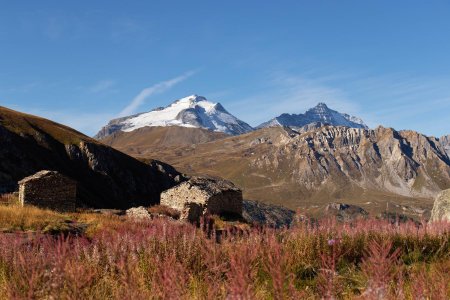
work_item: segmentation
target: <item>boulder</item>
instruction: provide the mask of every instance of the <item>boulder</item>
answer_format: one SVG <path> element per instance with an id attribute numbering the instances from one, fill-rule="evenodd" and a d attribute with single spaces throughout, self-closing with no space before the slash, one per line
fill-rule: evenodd
<path id="1" fill-rule="evenodd" d="M 289 227 L 294 223 L 295 219 L 295 211 L 289 209 L 284 207 L 255 201 L 247 200 L 243 200 L 243 211 L 242 216 L 245 221 L 251 224 L 259 224 L 257 225 L 272 227 L 276 228 Z"/>
<path id="2" fill-rule="evenodd" d="M 150 214 L 146 208 L 142 206 L 138 206 L 140 207 L 134 207 L 127 210 L 126 211 L 126 216 L 133 219 L 138 220 L 149 220 L 151 219 L 151 215 Z"/>
<path id="3" fill-rule="evenodd" d="M 349 204 L 341 203 L 330 203 L 325 207 L 325 212 L 330 215 L 332 215 L 336 217 L 338 221 L 341 221 L 346 222 L 356 220 L 356 219 L 367 218 L 368 214 L 369 213 L 362 208 L 358 206 Z"/>
<path id="4" fill-rule="evenodd" d="M 431 216 L 430 221 L 449 221 L 450 223 L 450 189 L 445 190 L 441 191 L 435 199 L 433 207 L 431 212 Z"/>
<path id="5" fill-rule="evenodd" d="M 166 191 L 161 194 L 161 204 L 172 208 L 180 212 L 180 220 L 198 221 L 201 216 L 206 215 L 215 215 L 242 216 L 242 208 L 243 204 L 242 191 L 229 181 L 218 178 L 204 177 L 193 177 L 186 181 Z"/>

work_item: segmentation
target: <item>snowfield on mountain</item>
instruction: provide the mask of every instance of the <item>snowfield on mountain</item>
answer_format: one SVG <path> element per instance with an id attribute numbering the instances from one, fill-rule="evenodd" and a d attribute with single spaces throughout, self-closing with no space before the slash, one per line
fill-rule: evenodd
<path id="1" fill-rule="evenodd" d="M 96 137 L 100 139 L 108 136 L 117 131 L 130 132 L 144 127 L 169 126 L 176 126 L 207 129 L 212 131 L 221 132 L 231 135 L 236 135 L 248 132 L 254 130 L 251 126 L 232 115 L 219 103 L 214 103 L 209 101 L 204 97 L 196 95 L 192 95 L 187 97 L 179 99 L 168 106 L 163 108 L 158 108 L 148 112 L 113 120 L 98 133 Z"/>
<path id="2" fill-rule="evenodd" d="M 338 112 L 327 107 L 326 103 L 318 103 L 318 105 L 308 110 L 303 114 L 292 114 L 284 113 L 279 116 L 259 125 L 258 128 L 286 126 L 293 128 L 298 127 L 302 127 L 308 124 L 315 123 L 321 123 L 336 126 L 344 126 L 352 128 L 362 128 L 367 129 L 367 126 L 362 119 L 343 113 Z"/>

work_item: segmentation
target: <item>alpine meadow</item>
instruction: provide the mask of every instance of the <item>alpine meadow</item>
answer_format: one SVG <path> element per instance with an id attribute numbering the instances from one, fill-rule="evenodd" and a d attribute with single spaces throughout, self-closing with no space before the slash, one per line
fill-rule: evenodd
<path id="1" fill-rule="evenodd" d="M 443 1 L 279 1 L 143 1 L 7 1 L 0 0 L 0 299 L 221 299 L 225 300 L 340 299 L 450 299 L 450 3 Z"/>

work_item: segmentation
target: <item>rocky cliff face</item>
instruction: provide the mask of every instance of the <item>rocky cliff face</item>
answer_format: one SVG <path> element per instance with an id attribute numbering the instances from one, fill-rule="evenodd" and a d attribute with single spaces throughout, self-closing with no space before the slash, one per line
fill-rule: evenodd
<path id="1" fill-rule="evenodd" d="M 58 171 L 78 182 L 78 199 L 83 205 L 96 208 L 126 208 L 138 205 L 147 205 L 158 203 L 161 192 L 173 186 L 183 178 L 175 169 L 168 165 L 157 161 L 151 161 L 148 165 L 110 147 L 106 146 L 67 127 L 41 118 L 24 114 L 0 107 L 0 187 L 5 191 L 14 189 L 18 181 L 25 177 L 44 169 Z"/>
<path id="2" fill-rule="evenodd" d="M 441 143 L 444 147 L 446 151 L 448 156 L 450 157 L 450 135 L 446 135 L 448 136 L 444 136 L 440 138 L 440 141 Z"/>
<path id="3" fill-rule="evenodd" d="M 436 197 L 431 214 L 431 221 L 445 221 L 450 222 L 450 189 L 442 191 L 437 197 Z"/>
<path id="4" fill-rule="evenodd" d="M 382 190 L 409 197 L 432 197 L 442 189 L 450 186 L 450 163 L 443 147 L 437 139 L 424 136 L 412 131 L 402 131 L 398 132 L 392 129 L 380 127 L 374 130 L 328 126 L 301 134 L 281 141 L 266 154 L 252 158 L 251 163 L 255 168 L 269 170 L 289 169 L 292 180 L 310 190 L 329 185 L 348 186 L 358 186 L 364 188 Z"/>

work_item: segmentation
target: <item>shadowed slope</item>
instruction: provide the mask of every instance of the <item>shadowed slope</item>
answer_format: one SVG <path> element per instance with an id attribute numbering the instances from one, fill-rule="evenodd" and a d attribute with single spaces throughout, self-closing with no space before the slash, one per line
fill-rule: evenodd
<path id="1" fill-rule="evenodd" d="M 17 112 L 0 106 L 0 191 L 9 191 L 16 188 L 17 181 L 38 171 L 45 169 L 58 171 L 78 181 L 78 198 L 81 204 L 86 206 L 108 208 L 124 208 L 140 204 L 148 204 L 159 203 L 159 196 L 162 191 L 176 184 L 175 178 L 180 174 L 170 166 L 153 160 L 147 164 L 141 162 L 80 133 L 66 126 L 38 117 Z"/>

